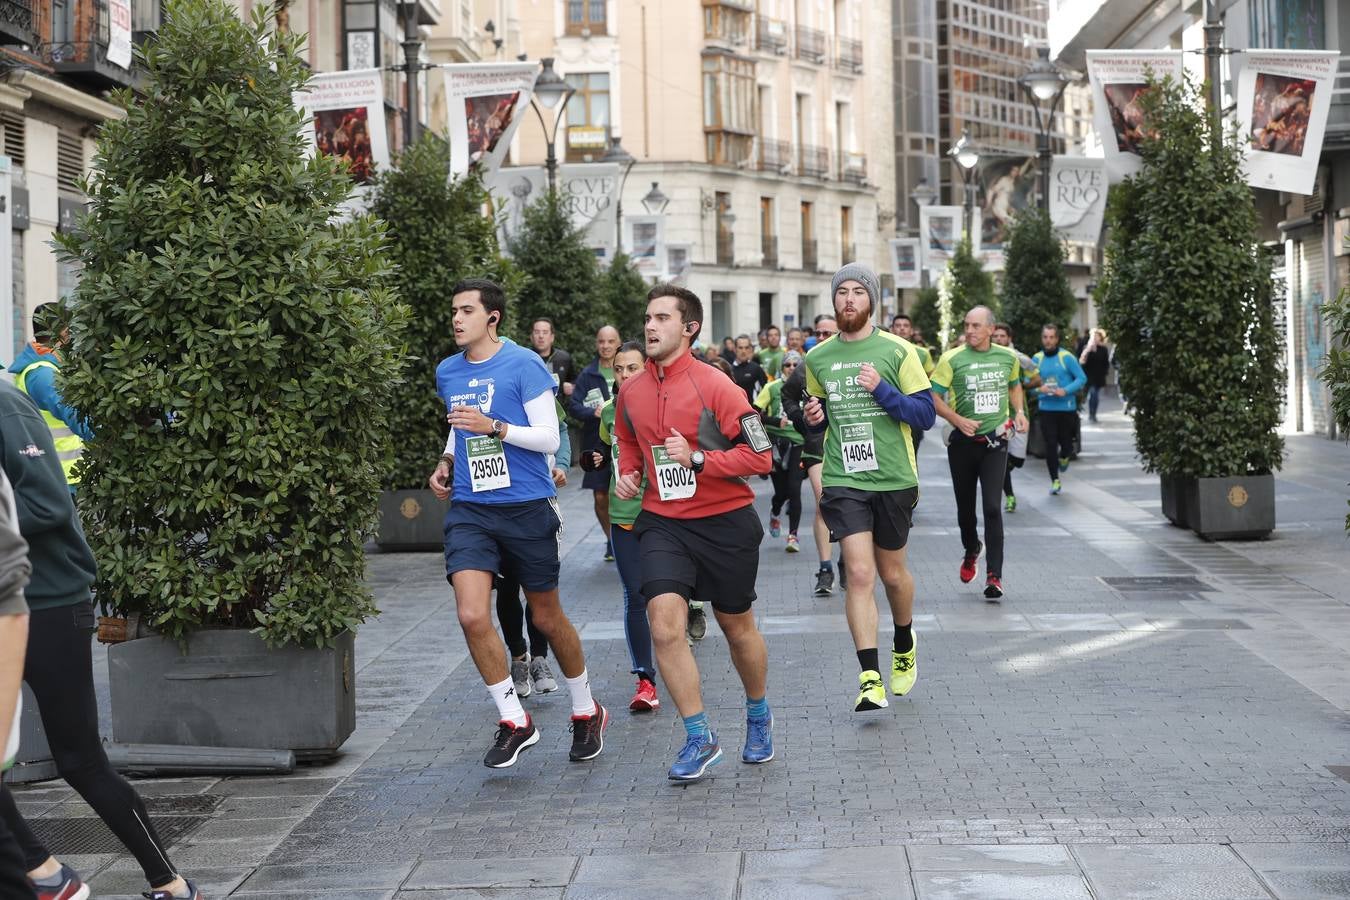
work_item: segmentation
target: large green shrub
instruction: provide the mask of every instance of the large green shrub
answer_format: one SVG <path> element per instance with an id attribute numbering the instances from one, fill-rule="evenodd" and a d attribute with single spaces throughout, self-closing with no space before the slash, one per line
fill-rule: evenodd
<path id="1" fill-rule="evenodd" d="M 941 325 L 939 307 L 940 299 L 938 289 L 934 284 L 920 289 L 910 312 L 914 327 L 922 333 L 926 342 L 930 345 L 936 345 L 939 339 L 939 333 Z"/>
<path id="2" fill-rule="evenodd" d="M 639 340 L 643 332 L 647 302 L 646 295 L 650 286 L 638 271 L 628 255 L 620 251 L 599 274 L 598 297 L 606 319 L 616 327 L 624 340 Z"/>
<path id="3" fill-rule="evenodd" d="M 1334 420 L 1342 435 L 1350 435 L 1350 289 L 1343 289 L 1337 298 L 1323 307 L 1331 336 L 1325 364 L 1320 376 L 1330 390 Z M 1350 515 L 1347 515 L 1346 528 L 1350 531 Z"/>
<path id="4" fill-rule="evenodd" d="M 1102 322 L 1115 339 L 1123 392 L 1133 408 L 1137 448 L 1148 470 L 1175 477 L 1222 477 L 1273 472 L 1282 462 L 1283 442 L 1277 432 L 1284 349 L 1273 324 L 1271 272 L 1257 240 L 1257 220 L 1252 193 L 1242 173 L 1243 154 L 1234 132 L 1212 147 L 1201 92 L 1192 82 L 1166 80 L 1144 94 L 1144 113 L 1157 136 L 1141 144 L 1142 172 L 1111 190 L 1106 274 L 1101 297 Z"/>
<path id="5" fill-rule="evenodd" d="M 555 323 L 556 346 L 572 354 L 579 369 L 593 353 L 597 328 L 608 322 L 609 311 L 601 301 L 600 269 L 594 253 L 587 245 L 583 231 L 572 223 L 564 196 L 555 192 L 545 192 L 540 199 L 525 209 L 519 229 L 512 235 L 509 245 L 510 254 L 524 276 L 519 299 L 508 304 L 505 325 L 511 335 L 528 347 L 532 320 L 542 315 L 551 318 Z"/>
<path id="6" fill-rule="evenodd" d="M 64 397 L 88 418 L 95 434 L 81 462 L 80 510 L 99 565 L 99 603 L 122 614 L 135 612 L 174 638 L 207 626 L 251 627 L 273 644 L 325 645 L 376 611 L 364 581 L 363 543 L 372 530 L 380 486 L 390 462 L 389 410 L 400 400 L 401 336 L 407 312 L 395 299 L 382 231 L 371 218 L 334 219 L 351 183 L 330 158 L 306 158 L 291 94 L 308 78 L 295 37 L 270 33 L 261 10 L 246 25 L 225 0 L 172 0 L 157 38 L 144 46 L 145 97 L 120 96 L 127 118 L 104 125 L 88 190 L 93 205 L 77 234 L 61 237 L 62 249 L 83 263 L 83 277 L 73 299 L 73 343 L 64 368 Z"/>
<path id="7" fill-rule="evenodd" d="M 443 403 L 435 393 L 435 368 L 442 359 L 455 353 L 451 292 L 455 282 L 467 277 L 487 277 L 499 282 L 514 299 L 522 279 L 513 264 L 499 252 L 494 221 L 482 214 L 487 195 L 477 175 L 448 181 L 448 145 L 429 134 L 397 158 L 395 166 L 379 176 L 371 203 L 372 212 L 386 223 L 391 256 L 397 266 L 392 283 L 412 312 L 407 334 L 410 358 L 405 371 L 405 388 L 389 417 L 391 431 L 397 436 L 393 467 L 384 484 L 390 490 L 424 487 L 427 474 L 444 446 L 447 433 Z"/>
<path id="8" fill-rule="evenodd" d="M 1005 268 L 1001 294 L 1002 318 L 1012 327 L 1016 345 L 1031 354 L 1039 348 L 1039 337 L 1043 324 L 1052 323 L 1066 329 L 1078 305 L 1064 271 L 1064 248 L 1046 213 L 1037 207 L 1030 207 L 1018 214 L 1011 227 L 1007 243 Z"/>
<path id="9" fill-rule="evenodd" d="M 999 308 L 993 276 L 984 270 L 982 263 L 975 255 L 969 238 L 963 238 L 938 282 L 940 319 L 941 349 L 945 350 L 950 341 L 961 331 L 961 324 L 970 309 L 981 305 L 991 308 L 997 314 Z"/>

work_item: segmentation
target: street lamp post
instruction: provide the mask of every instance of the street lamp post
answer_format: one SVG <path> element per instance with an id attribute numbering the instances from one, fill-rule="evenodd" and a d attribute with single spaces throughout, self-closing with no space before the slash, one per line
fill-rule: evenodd
<path id="1" fill-rule="evenodd" d="M 423 44 L 417 20 L 417 0 L 408 0 L 403 4 L 404 36 L 402 46 L 404 50 L 408 108 L 407 112 L 406 145 L 410 146 L 417 141 L 419 127 L 418 109 L 420 104 L 419 91 L 419 79 L 422 68 L 420 57 Z"/>
<path id="2" fill-rule="evenodd" d="M 621 146 L 621 138 L 616 136 L 613 140 L 610 148 L 601 158 L 602 162 L 614 163 L 618 165 L 621 171 L 616 204 L 616 249 L 622 252 L 622 219 L 623 213 L 622 198 L 628 175 L 637 161 L 626 149 Z"/>
<path id="3" fill-rule="evenodd" d="M 1049 46 L 1040 46 L 1038 50 L 1038 58 L 1029 70 L 1019 77 L 1018 81 L 1033 108 L 1037 126 L 1037 145 L 1041 195 L 1040 200 L 1041 209 L 1049 211 L 1050 171 L 1052 160 L 1050 136 L 1054 115 L 1070 79 L 1049 60 Z"/>
<path id="4" fill-rule="evenodd" d="M 922 176 L 909 195 L 909 199 L 920 211 L 920 218 L 922 209 L 932 205 L 938 200 L 938 192 L 928 183 L 927 176 Z M 919 255 L 916 261 L 919 268 L 921 283 L 926 283 L 927 277 L 927 269 L 923 264 L 924 253 L 923 236 L 920 225 L 916 230 L 919 234 L 920 242 Z"/>
<path id="5" fill-rule="evenodd" d="M 659 188 L 659 183 L 653 180 L 651 189 L 642 199 L 642 203 L 644 207 L 649 214 L 654 216 L 662 214 L 669 203 L 669 199 Z"/>
<path id="6" fill-rule="evenodd" d="M 971 241 L 975 188 L 975 177 L 974 170 L 979 160 L 979 154 L 970 138 L 969 129 L 963 129 L 962 136 L 948 152 L 948 156 L 956 162 L 962 178 L 965 206 L 964 236 L 967 242 Z"/>
<path id="7" fill-rule="evenodd" d="M 555 145 L 558 127 L 562 120 L 567 103 L 575 93 L 575 89 L 564 80 L 553 68 L 554 59 L 550 57 L 541 59 L 542 70 L 536 80 L 531 103 L 538 117 L 546 139 L 546 168 L 549 193 L 555 193 L 558 167 Z M 540 106 L 551 111 L 555 110 L 552 130 L 548 126 Z"/>

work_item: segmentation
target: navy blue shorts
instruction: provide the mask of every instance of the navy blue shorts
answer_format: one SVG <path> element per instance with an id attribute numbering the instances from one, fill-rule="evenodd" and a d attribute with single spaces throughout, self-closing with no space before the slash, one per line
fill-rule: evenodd
<path id="1" fill-rule="evenodd" d="M 457 572 L 468 570 L 512 574 L 524 590 L 534 592 L 548 591 L 558 587 L 560 566 L 560 544 L 562 525 L 555 498 L 542 498 L 521 503 L 491 504 L 452 501 L 444 521 L 444 551 L 447 579 Z"/>

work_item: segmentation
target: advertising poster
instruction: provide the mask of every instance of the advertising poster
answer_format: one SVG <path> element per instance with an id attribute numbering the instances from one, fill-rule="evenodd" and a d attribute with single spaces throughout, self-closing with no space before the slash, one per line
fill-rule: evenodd
<path id="1" fill-rule="evenodd" d="M 919 260 L 919 239 L 901 238 L 889 240 L 891 267 L 896 289 L 917 288 L 921 286 L 921 276 Z"/>
<path id="2" fill-rule="evenodd" d="M 109 62 L 124 69 L 130 70 L 132 58 L 131 0 L 108 0 L 108 37 L 107 58 Z"/>
<path id="3" fill-rule="evenodd" d="M 363 186 L 371 183 L 377 170 L 390 165 L 381 71 L 376 69 L 320 73 L 312 77 L 306 90 L 294 94 L 294 102 L 311 120 L 304 128 L 304 135 L 315 153 L 338 158 L 345 162 L 355 182 Z"/>
<path id="4" fill-rule="evenodd" d="M 587 244 L 603 259 L 612 258 L 617 227 L 615 206 L 619 181 L 619 169 L 617 163 L 579 163 L 560 165 L 558 173 L 558 188 L 574 225 L 587 231 Z M 519 228 L 525 209 L 547 192 L 547 176 L 543 166 L 498 168 L 485 182 L 493 201 L 494 213 L 499 217 L 503 247 L 509 244 L 510 238 Z"/>
<path id="5" fill-rule="evenodd" d="M 920 234 L 923 267 L 931 271 L 942 270 L 955 253 L 958 244 L 962 238 L 963 218 L 963 209 L 958 206 L 927 206 L 920 209 Z"/>
<path id="6" fill-rule="evenodd" d="M 1141 164 L 1137 146 L 1150 133 L 1139 101 L 1146 91 L 1149 72 L 1158 82 L 1168 75 L 1179 79 L 1183 71 L 1183 51 L 1127 51 L 1087 50 L 1087 65 L 1093 100 L 1094 127 L 1102 137 L 1109 178 L 1114 183 L 1138 172 Z"/>
<path id="7" fill-rule="evenodd" d="M 1051 169 L 1051 192 L 1049 209 L 1052 225 L 1061 236 L 1068 240 L 1095 244 L 1100 238 L 1108 191 L 1105 159 L 1063 155 L 1054 157 Z"/>
<path id="8" fill-rule="evenodd" d="M 456 178 L 476 168 L 486 177 L 499 167 L 529 101 L 538 69 L 537 63 L 514 63 L 455 64 L 443 66 L 451 153 L 451 175 Z"/>
<path id="9" fill-rule="evenodd" d="M 667 263 L 664 239 L 664 216 L 625 216 L 624 227 L 626 234 L 626 248 L 636 268 L 645 279 L 656 279 L 663 275 Z"/>
<path id="10" fill-rule="evenodd" d="M 981 156 L 977 171 L 983 191 L 983 200 L 978 210 L 979 229 L 972 228 L 972 235 L 978 235 L 977 244 L 988 253 L 998 269 L 1002 269 L 1002 253 L 1014 218 L 1022 210 L 1036 203 L 1038 176 L 1035 157 L 1009 156 Z"/>
<path id="11" fill-rule="evenodd" d="M 1245 52 L 1245 64 L 1238 74 L 1237 103 L 1240 129 L 1250 135 L 1246 163 L 1248 183 L 1254 187 L 1300 194 L 1312 194 L 1330 108 L 1338 61 L 1337 51 L 1250 50 Z"/>

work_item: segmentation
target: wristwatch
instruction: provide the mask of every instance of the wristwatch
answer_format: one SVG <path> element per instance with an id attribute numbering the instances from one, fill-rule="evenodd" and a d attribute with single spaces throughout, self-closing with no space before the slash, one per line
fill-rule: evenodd
<path id="1" fill-rule="evenodd" d="M 491 435 L 494 437 L 500 437 L 503 426 L 503 423 L 499 420 L 492 420 L 492 426 Z"/>
<path id="2" fill-rule="evenodd" d="M 705 463 L 705 454 L 700 450 L 695 450 L 690 457 L 691 469 L 697 474 L 703 470 Z"/>

